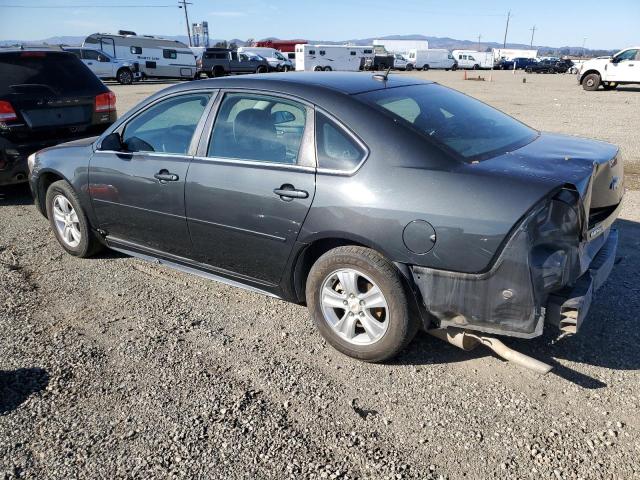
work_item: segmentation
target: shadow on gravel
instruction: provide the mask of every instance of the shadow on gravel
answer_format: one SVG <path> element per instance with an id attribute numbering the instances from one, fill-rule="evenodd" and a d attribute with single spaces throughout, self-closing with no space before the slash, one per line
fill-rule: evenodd
<path id="1" fill-rule="evenodd" d="M 558 331 L 553 328 L 546 328 L 543 336 L 530 340 L 503 337 L 505 343 L 516 350 L 552 365 L 552 373 L 585 389 L 596 389 L 608 386 L 603 381 L 562 364 L 557 360 L 562 360 L 614 370 L 640 370 L 640 324 L 637 319 L 640 307 L 640 224 L 626 220 L 617 220 L 616 225 L 620 234 L 616 263 L 608 280 L 595 296 L 588 316 L 577 335 L 557 341 Z M 470 352 L 466 352 L 421 332 L 408 348 L 394 363 L 411 365 L 453 363 L 493 355 L 496 362 L 504 361 L 488 349 L 480 346 Z"/>
<path id="2" fill-rule="evenodd" d="M 33 204 L 33 200 L 27 183 L 17 185 L 5 186 L 0 187 L 0 207 L 6 206 L 27 205 Z"/>
<path id="3" fill-rule="evenodd" d="M 43 368 L 24 368 L 11 371 L 4 371 L 0 370 L 0 416 L 8 414 L 19 407 L 32 394 L 42 391 L 48 385 L 49 379 L 48 373 Z"/>

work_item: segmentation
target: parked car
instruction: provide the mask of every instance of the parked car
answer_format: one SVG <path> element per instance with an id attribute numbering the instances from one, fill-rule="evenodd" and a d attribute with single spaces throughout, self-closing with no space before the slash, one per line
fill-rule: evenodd
<path id="1" fill-rule="evenodd" d="M 24 47 L 24 48 L 0 48 L 0 138 L 0 185 L 26 182 L 28 175 L 27 159 L 29 155 L 45 147 L 80 138 L 99 135 L 116 120 L 115 95 L 72 53 L 50 48 Z"/>
<path id="2" fill-rule="evenodd" d="M 524 69 L 528 73 L 549 73 L 553 74 L 558 73 L 565 73 L 569 70 L 570 66 L 569 61 L 555 60 L 543 60 L 529 65 Z"/>
<path id="3" fill-rule="evenodd" d="M 290 71 L 294 69 L 292 61 L 287 58 L 284 53 L 270 47 L 239 47 L 237 50 L 238 54 L 246 53 L 250 55 L 259 56 L 267 60 L 271 71 Z"/>
<path id="4" fill-rule="evenodd" d="M 515 64 L 515 68 L 518 69 L 526 69 L 527 66 L 531 65 L 536 63 L 536 60 L 532 58 L 518 57 L 513 59 L 513 63 Z"/>
<path id="5" fill-rule="evenodd" d="M 606 90 L 610 90 L 615 88 L 619 85 L 630 84 L 640 84 L 640 46 L 623 49 L 611 57 L 602 57 L 585 61 L 581 66 L 578 75 L 578 80 L 585 90 L 590 91 L 595 91 L 601 86 Z"/>
<path id="6" fill-rule="evenodd" d="M 203 54 L 201 59 L 196 62 L 197 72 L 197 77 L 204 73 L 209 77 L 218 77 L 231 74 L 262 73 L 269 72 L 270 66 L 266 59 L 260 56 L 246 53 L 239 53 L 234 50 L 223 48 L 208 48 Z"/>
<path id="7" fill-rule="evenodd" d="M 64 47 L 64 50 L 73 53 L 85 63 L 94 74 L 100 78 L 106 80 L 116 79 L 120 84 L 127 85 L 132 84 L 134 80 L 139 80 L 141 77 L 139 63 L 134 61 L 117 59 L 104 52 L 88 48 Z"/>
<path id="8" fill-rule="evenodd" d="M 395 55 L 394 53 L 394 61 L 393 68 L 397 70 L 405 70 L 408 63 L 407 59 L 401 54 L 396 53 Z"/>
<path id="9" fill-rule="evenodd" d="M 621 209 L 623 162 L 617 147 L 608 143 L 562 135 L 541 133 L 480 102 L 441 85 L 404 76 L 357 73 L 300 72 L 231 77 L 171 86 L 133 108 L 100 137 L 46 149 L 33 156 L 30 185 L 38 208 L 47 217 L 62 248 L 72 255 L 86 258 L 105 246 L 134 256 L 308 306 L 315 325 L 328 342 L 343 353 L 366 361 L 380 361 L 393 356 L 409 343 L 418 329 L 454 328 L 525 338 L 540 336 L 545 326 L 554 325 L 566 333 L 576 333 L 587 313 L 594 292 L 608 277 L 615 259 L 617 234 L 612 225 Z"/>
<path id="10" fill-rule="evenodd" d="M 494 64 L 494 69 L 501 70 L 513 70 L 514 66 L 514 61 L 502 58 L 497 60 Z"/>
<path id="11" fill-rule="evenodd" d="M 364 69 L 367 70 L 375 70 L 373 71 L 382 70 L 386 70 L 394 67 L 394 62 L 395 58 L 393 54 L 377 54 L 372 58 L 365 58 Z"/>
<path id="12" fill-rule="evenodd" d="M 448 70 L 453 69 L 457 69 L 458 63 L 447 49 L 434 49 L 420 50 L 412 49 L 407 52 L 406 58 L 408 63 L 405 68 L 407 70 L 420 69 L 418 70 L 441 69 Z"/>

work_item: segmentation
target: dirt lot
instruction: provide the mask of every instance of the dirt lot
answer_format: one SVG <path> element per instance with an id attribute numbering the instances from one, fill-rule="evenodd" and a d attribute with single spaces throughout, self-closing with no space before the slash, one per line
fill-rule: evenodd
<path id="1" fill-rule="evenodd" d="M 0 189 L 0 478 L 178 478 L 640 478 L 640 331 L 637 324 L 640 305 L 640 190 L 629 190 L 619 226 L 621 237 L 617 267 L 597 298 L 581 335 L 555 343 L 552 330 L 534 341 L 507 341 L 511 346 L 555 365 L 553 373 L 542 377 L 504 362 L 481 348 L 467 354 L 422 333 L 397 360 L 384 365 L 363 364 L 336 353 L 315 333 L 306 309 L 109 252 L 85 261 L 64 254 L 23 188 Z M 586 93 L 568 76 L 528 76 L 497 72 L 491 82 L 462 81 L 462 72 L 417 73 L 464 91 L 506 111 L 537 128 L 596 137 L 622 145 L 627 163 L 640 166 L 640 90 Z M 128 87 L 115 86 L 121 111 L 165 85 L 149 84 Z"/>

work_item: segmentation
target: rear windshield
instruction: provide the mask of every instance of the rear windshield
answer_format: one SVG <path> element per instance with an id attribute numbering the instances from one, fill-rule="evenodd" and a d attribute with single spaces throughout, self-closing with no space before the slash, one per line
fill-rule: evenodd
<path id="1" fill-rule="evenodd" d="M 522 146 L 536 138 L 537 132 L 507 115 L 483 103 L 463 94 L 436 84 L 427 84 L 383 89 L 360 94 L 359 97 L 390 114 L 402 123 L 426 136 L 440 146 L 467 161 L 479 161 Z"/>
<path id="2" fill-rule="evenodd" d="M 107 90 L 98 78 L 73 53 L 24 51 L 25 52 L 14 52 L 0 53 L 0 97 L 12 94 L 28 93 L 38 89 L 61 96 L 72 95 L 94 95 Z"/>

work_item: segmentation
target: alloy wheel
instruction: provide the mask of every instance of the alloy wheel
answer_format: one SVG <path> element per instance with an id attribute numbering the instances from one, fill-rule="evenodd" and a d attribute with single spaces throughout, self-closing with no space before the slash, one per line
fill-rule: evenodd
<path id="1" fill-rule="evenodd" d="M 62 195 L 56 195 L 53 200 L 53 213 L 55 225 L 61 239 L 71 248 L 75 248 L 80 244 L 81 238 L 80 225 L 77 213 L 67 198 Z"/>
<path id="2" fill-rule="evenodd" d="M 340 338 L 354 345 L 370 345 L 375 343 L 383 337 L 389 327 L 389 309 L 384 295 L 379 287 L 366 275 L 354 269 L 344 268 L 333 272 L 326 277 L 321 288 L 321 305 L 324 318 L 327 323 Z"/>

